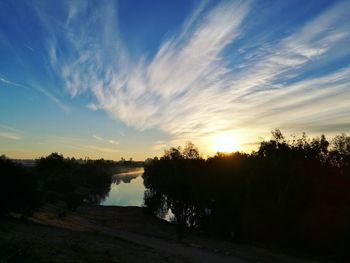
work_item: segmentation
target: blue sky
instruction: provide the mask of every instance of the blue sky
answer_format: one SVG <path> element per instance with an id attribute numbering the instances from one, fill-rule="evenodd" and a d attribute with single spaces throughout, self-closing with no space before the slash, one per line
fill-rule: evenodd
<path id="1" fill-rule="evenodd" d="M 299 134 L 304 131 L 313 136 L 324 133 L 329 137 L 350 130 L 350 1 L 127 1 L 11 1 L 1 0 L 0 5 L 0 148 L 2 153 L 15 158 L 31 158 L 57 151 L 69 156 L 116 159 L 121 157 L 139 159 L 162 154 L 164 148 L 191 140 L 207 155 L 215 152 L 215 140 L 219 137 L 232 138 L 239 150 L 252 151 L 260 139 L 269 137 L 270 129 L 279 128 L 287 134 Z"/>

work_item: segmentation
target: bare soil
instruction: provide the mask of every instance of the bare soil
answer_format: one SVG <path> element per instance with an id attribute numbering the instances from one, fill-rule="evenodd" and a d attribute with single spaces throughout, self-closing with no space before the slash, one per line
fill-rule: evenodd
<path id="1" fill-rule="evenodd" d="M 249 245 L 237 244 L 209 237 L 197 232 L 188 232 L 181 241 L 178 241 L 175 226 L 164 220 L 145 214 L 141 207 L 124 207 L 83 205 L 75 212 L 67 212 L 59 205 L 47 205 L 31 217 L 24 219 L 17 219 L 12 217 L 0 218 L 0 244 L 4 253 L 0 255 L 0 262 L 216 262 L 316 262 L 309 260 L 287 256 L 282 253 Z M 24 257 L 25 261 L 10 261 L 14 259 Z"/>

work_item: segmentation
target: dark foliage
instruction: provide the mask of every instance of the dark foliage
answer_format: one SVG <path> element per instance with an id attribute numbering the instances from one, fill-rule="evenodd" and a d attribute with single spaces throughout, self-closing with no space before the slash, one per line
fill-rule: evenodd
<path id="1" fill-rule="evenodd" d="M 97 204 L 106 197 L 109 192 L 110 188 L 112 173 L 110 169 L 113 164 L 107 161 L 102 160 L 88 160 L 83 163 L 79 163 L 74 159 L 64 158 L 63 156 L 53 152 L 52 154 L 44 158 L 37 160 L 34 172 L 37 174 L 40 179 L 42 190 L 45 195 L 45 201 L 51 202 L 64 201 L 69 209 L 74 211 L 84 200 Z"/>
<path id="2" fill-rule="evenodd" d="M 34 167 L 29 168 L 17 163 L 15 163 L 3 156 L 0 159 L 0 178 L 1 182 L 0 187 L 0 214 L 5 214 L 9 212 L 15 212 L 27 214 L 38 208 L 41 203 L 49 202 L 50 203 L 64 202 L 69 210 L 75 211 L 78 206 L 85 201 L 97 204 L 107 196 L 109 192 L 112 179 L 112 175 L 114 171 L 120 169 L 120 165 L 109 161 L 99 160 L 88 160 L 79 162 L 73 158 L 65 158 L 57 153 L 53 153 L 48 156 L 38 159 Z"/>
<path id="3" fill-rule="evenodd" d="M 37 179 L 35 175 L 27 171 L 22 165 L 16 164 L 7 159 L 5 156 L 0 156 L 0 161 L 0 214 L 11 212 L 15 212 L 19 213 L 28 214 L 38 207 L 40 198 L 39 197 Z"/>
<path id="4" fill-rule="evenodd" d="M 195 228 L 245 240 L 267 242 L 288 246 L 305 247 L 320 251 L 333 251 L 347 247 L 350 227 L 350 138 L 343 134 L 328 142 L 325 136 L 308 140 L 305 134 L 300 138 L 286 139 L 279 130 L 274 130 L 272 140 L 261 142 L 259 150 L 251 154 L 235 153 L 228 154 L 218 153 L 213 157 L 203 160 L 193 144 L 187 144 L 184 151 L 179 148 L 170 148 L 161 159 L 148 160 L 145 167 L 144 180 L 147 191 L 145 195 L 145 203 L 149 212 L 158 213 L 170 208 L 174 215 L 180 232 L 187 228 Z"/>

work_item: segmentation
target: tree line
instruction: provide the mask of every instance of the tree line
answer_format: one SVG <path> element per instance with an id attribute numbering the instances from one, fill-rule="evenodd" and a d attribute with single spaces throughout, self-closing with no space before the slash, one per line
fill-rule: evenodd
<path id="1" fill-rule="evenodd" d="M 147 211 L 154 214 L 163 215 L 171 208 L 180 235 L 188 228 L 196 229 L 207 233 L 220 235 L 239 240 L 266 242 L 291 247 L 302 247 L 319 251 L 332 251 L 339 250 L 346 251 L 345 247 L 350 245 L 350 137 L 345 134 L 338 135 L 329 142 L 324 135 L 310 139 L 304 134 L 299 138 L 293 137 L 288 139 L 278 130 L 273 130 L 271 140 L 261 142 L 257 151 L 249 154 L 239 152 L 229 153 L 218 153 L 214 156 L 206 159 L 202 158 L 198 150 L 192 143 L 188 143 L 183 149 L 179 147 L 166 150 L 163 157 L 148 160 L 145 165 L 144 182 L 147 190 L 144 198 Z"/>
<path id="2" fill-rule="evenodd" d="M 23 214 L 29 214 L 39 208 L 42 204 L 49 203 L 63 203 L 68 210 L 75 210 L 78 206 L 84 202 L 88 202 L 98 204 L 108 195 L 112 181 L 112 175 L 117 172 L 126 170 L 130 168 L 140 167 L 144 163 L 131 161 L 125 161 L 115 162 L 101 159 L 99 160 L 77 160 L 74 158 L 66 158 L 57 153 L 53 153 L 47 156 L 37 159 L 34 167 L 26 167 L 7 158 L 4 155 L 0 157 L 0 214 L 6 214 L 10 212 L 15 212 Z"/>

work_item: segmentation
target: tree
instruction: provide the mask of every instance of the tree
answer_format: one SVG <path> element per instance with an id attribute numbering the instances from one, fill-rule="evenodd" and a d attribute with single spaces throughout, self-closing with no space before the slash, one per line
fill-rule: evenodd
<path id="1" fill-rule="evenodd" d="M 201 158 L 200 155 L 198 148 L 190 141 L 187 141 L 183 151 L 182 154 L 185 159 L 199 159 Z"/>
<path id="2" fill-rule="evenodd" d="M 31 212 L 40 205 L 40 196 L 38 190 L 37 178 L 32 174 L 27 171 L 22 165 L 15 163 L 8 159 L 4 156 L 0 156 L 0 214 L 10 212 L 15 212 L 22 213 L 26 214 Z"/>
<path id="3" fill-rule="evenodd" d="M 172 147 L 168 150 L 165 150 L 164 155 L 162 158 L 165 159 L 169 159 L 169 160 L 173 159 L 176 160 L 183 159 L 183 156 L 181 152 L 181 147 L 176 147 L 178 148 Z"/>

